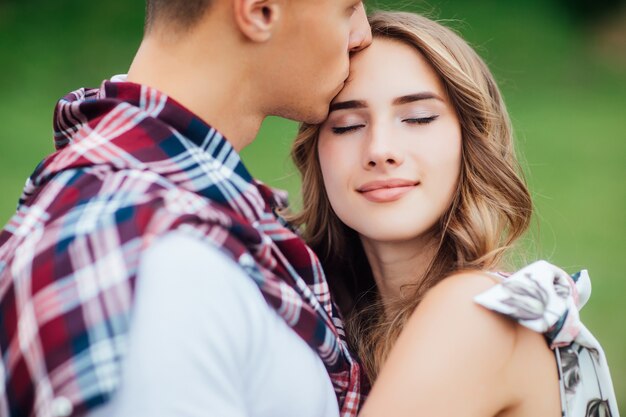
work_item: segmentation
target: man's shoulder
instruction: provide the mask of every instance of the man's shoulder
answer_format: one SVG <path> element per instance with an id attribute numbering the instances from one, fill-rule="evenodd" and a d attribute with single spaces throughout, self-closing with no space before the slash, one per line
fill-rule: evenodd
<path id="1" fill-rule="evenodd" d="M 0 298 L 17 285 L 17 276 L 29 276 L 32 298 L 42 292 L 57 293 L 62 282 L 66 288 L 75 288 L 74 303 L 85 303 L 89 297 L 80 293 L 82 283 L 90 283 L 92 291 L 104 293 L 116 287 L 132 294 L 133 283 L 141 256 L 154 240 L 170 231 L 180 229 L 197 230 L 202 222 L 197 214 L 212 203 L 193 193 L 160 180 L 158 174 L 137 170 L 109 170 L 98 166 L 65 171 L 52 178 L 21 206 L 2 232 L 0 251 L 0 275 L 5 282 Z M 203 231 L 200 235 L 206 236 L 209 232 Z M 130 299 L 125 302 L 129 309 Z"/>
<path id="2" fill-rule="evenodd" d="M 182 215 L 201 205 L 211 205 L 209 201 L 192 192 L 173 184 L 158 174 L 148 170 L 130 169 L 115 170 L 108 166 L 91 166 L 67 170 L 59 173 L 50 179 L 22 204 L 7 226 L 13 234 L 22 235 L 35 232 L 28 227 L 39 228 L 42 234 L 53 232 L 59 241 L 74 235 L 85 235 L 97 233 L 101 230 L 134 222 L 140 225 L 148 222 L 152 216 L 168 212 L 173 215 Z M 135 233 L 141 233 L 141 226 L 133 229 Z"/>
<path id="3" fill-rule="evenodd" d="M 254 322 L 269 309 L 258 286 L 234 257 L 232 253 L 213 243 L 182 230 L 175 230 L 158 237 L 141 255 L 138 271 L 138 279 L 161 280 L 168 281 L 168 285 L 183 286 L 194 291 L 199 291 L 206 302 L 211 303 L 216 310 L 235 311 L 247 322 Z"/>
<path id="4" fill-rule="evenodd" d="M 176 230 L 159 237 L 143 252 L 139 265 L 137 279 L 137 296 L 140 300 L 142 295 L 141 291 L 153 291 L 157 286 L 165 290 L 159 292 L 167 297 L 176 295 L 179 300 L 199 300 L 195 307 L 201 307 L 202 311 L 197 312 L 197 317 L 204 317 L 203 327 L 214 329 L 209 333 L 220 334 L 220 338 L 229 343 L 229 350 L 240 350 L 237 355 L 242 358 L 252 355 L 251 351 L 263 346 L 271 346 L 276 335 L 291 338 L 284 333 L 292 333 L 284 321 L 267 302 L 255 281 L 228 251 L 182 230 Z M 192 304 L 186 307 L 193 310 Z"/>
<path id="5" fill-rule="evenodd" d="M 253 288 L 259 293 L 258 288 L 248 276 L 245 271 L 237 262 L 230 253 L 223 248 L 183 230 L 174 230 L 159 237 L 143 252 L 140 263 L 140 272 L 156 273 L 161 274 L 163 270 L 168 269 L 180 276 L 182 280 L 198 280 L 198 284 L 208 279 L 220 286 L 238 288 L 243 285 Z M 182 271 L 191 272 L 183 275 Z"/>
<path id="6" fill-rule="evenodd" d="M 176 229 L 187 229 L 191 234 L 198 228 L 189 219 L 198 206 L 210 203 L 178 187 L 169 187 L 158 181 L 153 181 L 150 173 L 131 171 L 108 173 L 87 169 L 62 172 L 63 178 L 55 178 L 33 196 L 33 200 L 22 206 L 2 234 L 8 237 L 0 247 L 0 316 L 4 317 L 5 338 L 0 341 L 2 351 L 15 359 L 9 370 L 12 376 L 6 384 L 16 381 L 34 381 L 35 377 L 24 364 L 29 360 L 34 361 L 35 369 L 48 369 L 52 372 L 67 372 L 68 378 L 79 379 L 74 366 L 81 360 L 81 375 L 104 375 L 117 374 L 123 353 L 133 307 L 137 273 L 143 255 L 158 237 Z M 113 389 L 96 376 L 88 388 L 94 392 L 86 399 L 94 403 L 105 400 Z M 54 385 L 42 404 L 49 406 L 54 396 L 84 398 L 82 393 L 66 392 L 66 385 Z M 28 346 L 37 346 L 38 357 L 28 359 L 15 349 L 24 345 L 15 343 L 18 338 Z M 19 332 L 18 321 L 22 322 L 27 319 L 32 321 L 27 342 Z M 87 355 L 95 346 L 108 352 L 105 358 Z M 207 247 L 208 253 L 215 253 L 216 249 Z"/>

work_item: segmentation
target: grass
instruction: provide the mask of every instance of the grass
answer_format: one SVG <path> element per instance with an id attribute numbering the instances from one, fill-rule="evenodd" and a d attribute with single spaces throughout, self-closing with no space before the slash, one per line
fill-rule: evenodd
<path id="1" fill-rule="evenodd" d="M 536 207 L 535 227 L 526 240 L 530 258 L 545 258 L 572 272 L 584 267 L 589 269 L 594 287 L 593 297 L 582 313 L 583 320 L 604 345 L 611 366 L 619 403 L 626 406 L 626 329 L 620 300 L 626 292 L 625 270 L 626 190 L 624 183 L 626 168 L 626 128 L 624 100 L 626 93 L 626 68 L 620 51 L 597 43 L 602 26 L 583 29 L 565 18 L 562 10 L 543 1 L 509 2 L 486 0 L 479 3 L 467 1 L 443 1 L 434 6 L 405 1 L 372 1 L 369 6 L 424 11 L 458 29 L 476 48 L 489 64 L 500 83 L 512 116 L 520 150 Z M 53 105 L 58 97 L 79 86 L 97 86 L 103 78 L 125 71 L 141 38 L 143 2 L 83 2 L 75 0 L 47 4 L 39 0 L 31 2 L 0 2 L 0 52 L 5 63 L 0 83 L 0 222 L 10 218 L 25 179 L 43 156 L 52 151 L 51 118 Z M 288 150 L 297 128 L 293 123 L 271 117 L 264 124 L 258 140 L 242 153 L 251 173 L 271 185 L 289 190 L 297 205 L 299 183 L 288 157 Z"/>

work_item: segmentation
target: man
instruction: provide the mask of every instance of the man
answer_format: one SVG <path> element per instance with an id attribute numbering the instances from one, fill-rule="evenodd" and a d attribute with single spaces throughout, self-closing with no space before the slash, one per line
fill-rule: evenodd
<path id="1" fill-rule="evenodd" d="M 55 140 L 58 151 L 44 160 L 29 179 L 17 211 L 0 236 L 0 416 L 99 416 L 316 416 L 355 415 L 361 400 L 360 371 L 347 350 L 319 263 L 303 242 L 281 224 L 273 213 L 279 199 L 251 178 L 236 153 L 253 141 L 263 119 L 270 114 L 313 123 L 324 120 L 329 103 L 347 78 L 349 53 L 367 46 L 372 38 L 361 1 L 349 0 L 148 0 L 145 36 L 127 75 L 104 82 L 100 89 L 81 89 L 60 100 L 55 112 Z"/>

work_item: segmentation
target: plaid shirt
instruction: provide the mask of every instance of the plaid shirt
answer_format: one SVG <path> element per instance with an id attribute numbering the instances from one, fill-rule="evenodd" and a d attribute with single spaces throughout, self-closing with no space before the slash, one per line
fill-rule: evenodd
<path id="1" fill-rule="evenodd" d="M 158 237 L 173 230 L 186 232 L 228 253 L 258 285 L 268 304 L 319 354 L 331 377 L 343 416 L 355 416 L 362 400 L 360 367 L 350 356 L 322 269 L 314 253 L 272 213 L 277 201 L 269 189 L 254 181 L 229 143 L 217 132 L 172 99 L 153 89 L 130 83 L 104 82 L 100 89 L 79 90 L 66 96 L 57 105 L 54 124 L 57 151 L 44 160 L 29 179 L 15 214 L 0 235 L 0 416 L 27 416 L 77 415 L 109 399 L 120 382 L 120 362 L 127 348 L 127 337 L 133 304 L 135 279 L 141 254 Z"/>

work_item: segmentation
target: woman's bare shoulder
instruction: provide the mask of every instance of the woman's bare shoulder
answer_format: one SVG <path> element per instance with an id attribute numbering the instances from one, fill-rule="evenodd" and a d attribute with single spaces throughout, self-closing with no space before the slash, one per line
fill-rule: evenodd
<path id="1" fill-rule="evenodd" d="M 497 278 L 487 273 L 474 271 L 458 273 L 446 278 L 431 289 L 416 310 L 404 329 L 406 347 L 399 349 L 408 361 L 416 360 L 410 357 L 411 346 L 425 346 L 431 353 L 439 352 L 441 356 L 436 361 L 439 370 L 447 370 L 448 377 L 452 377 L 455 369 L 463 369 L 463 377 L 456 373 L 455 378 L 465 379 L 465 387 L 474 383 L 492 387 L 494 395 L 501 399 L 500 406 L 513 407 L 522 403 L 527 396 L 535 394 L 537 390 L 546 393 L 558 388 L 555 359 L 542 334 L 530 330 L 508 317 L 490 310 L 475 302 L 473 298 L 501 282 Z M 455 350 L 463 355 L 454 356 Z"/>
<path id="2" fill-rule="evenodd" d="M 499 314 L 494 313 L 479 305 L 474 301 L 475 297 L 491 288 L 499 282 L 495 277 L 487 273 L 479 271 L 468 271 L 454 274 L 446 278 L 429 290 L 409 321 L 406 330 L 415 325 L 420 327 L 420 332 L 427 331 L 435 333 L 435 327 L 439 326 L 448 330 L 448 342 L 471 343 L 481 346 L 486 355 L 495 360 L 500 357 L 503 364 L 510 356 L 515 346 L 517 335 L 517 323 Z M 424 326 L 425 322 L 433 324 Z"/>
<path id="3" fill-rule="evenodd" d="M 518 327 L 516 323 L 475 303 L 475 296 L 497 284 L 497 280 L 483 272 L 464 272 L 447 277 L 430 290 L 410 317 L 384 365 L 366 408 L 368 412 L 384 410 L 392 402 L 397 405 L 394 409 L 395 415 L 411 415 L 409 411 L 417 409 L 424 410 L 426 415 L 495 415 L 503 410 L 517 405 L 517 396 L 512 391 L 516 385 L 510 367 L 516 348 Z M 458 397 L 460 408 L 449 402 L 451 391 Z"/>
<path id="4" fill-rule="evenodd" d="M 446 277 L 428 291 L 427 296 L 444 295 L 464 294 L 472 297 L 498 284 L 501 281 L 491 273 L 482 271 L 461 271 Z"/>

